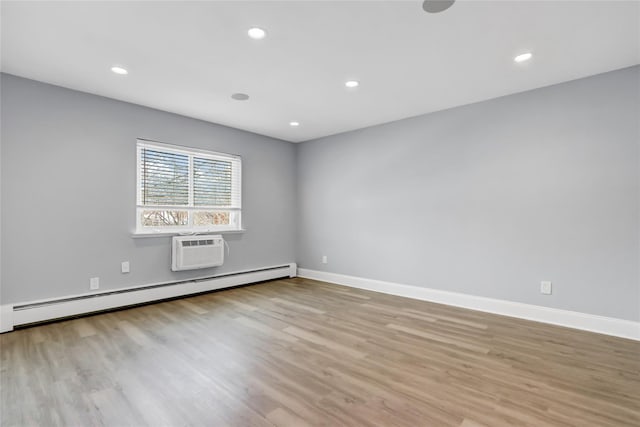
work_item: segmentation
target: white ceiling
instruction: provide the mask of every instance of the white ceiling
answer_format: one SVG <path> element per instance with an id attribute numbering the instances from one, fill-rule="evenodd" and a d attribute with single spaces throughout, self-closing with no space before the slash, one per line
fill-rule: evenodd
<path id="1" fill-rule="evenodd" d="M 4 72 L 197 118 L 290 141 L 297 142 L 549 85 L 640 63 L 640 1 L 460 1 L 442 14 L 426 14 L 422 9 L 422 1 L 163 2 L 2 2 L 1 68 Z M 249 39 L 245 32 L 254 25 L 267 29 L 267 37 L 260 41 Z M 527 50 L 535 54 L 527 64 L 514 64 L 512 57 Z M 129 69 L 129 76 L 117 76 L 109 70 L 113 64 Z M 362 82 L 357 90 L 347 90 L 343 84 L 350 78 Z M 229 98 L 235 92 L 248 93 L 251 100 L 240 102 Z M 300 127 L 290 128 L 289 121 L 300 121 Z"/>

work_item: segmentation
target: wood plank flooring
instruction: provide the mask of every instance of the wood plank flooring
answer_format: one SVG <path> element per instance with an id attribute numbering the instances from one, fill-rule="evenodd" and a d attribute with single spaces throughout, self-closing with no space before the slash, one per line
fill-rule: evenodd
<path id="1" fill-rule="evenodd" d="M 0 336 L 1 370 L 1 426 L 386 426 L 640 426 L 640 343 L 633 341 L 365 291 L 297 278 L 270 282 L 124 310 L 23 329 Z"/>

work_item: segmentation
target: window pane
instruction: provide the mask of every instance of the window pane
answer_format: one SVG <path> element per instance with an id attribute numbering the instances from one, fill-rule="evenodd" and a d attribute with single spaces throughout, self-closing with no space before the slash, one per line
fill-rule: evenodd
<path id="1" fill-rule="evenodd" d="M 141 226 L 148 227 L 178 226 L 188 225 L 188 211 L 160 210 L 143 210 L 141 214 Z"/>
<path id="2" fill-rule="evenodd" d="M 193 162 L 194 175 L 193 184 L 194 206 L 223 206 L 227 207 L 231 206 L 232 197 L 232 163 L 228 161 L 209 159 L 194 157 Z"/>
<path id="3" fill-rule="evenodd" d="M 176 231 L 230 230 L 241 230 L 241 176 L 242 162 L 239 156 L 165 144 L 149 141 L 137 140 L 138 161 L 137 170 L 138 181 L 137 212 L 137 227 L 141 233 Z"/>
<path id="4" fill-rule="evenodd" d="M 189 197 L 189 177 L 188 173 L 189 165 L 189 159 L 188 155 L 166 152 L 143 148 L 141 152 L 141 177 L 142 205 L 187 205 Z"/>
<path id="5" fill-rule="evenodd" d="M 230 212 L 212 211 L 199 211 L 193 214 L 193 226 L 219 225 L 228 225 L 230 222 Z"/>

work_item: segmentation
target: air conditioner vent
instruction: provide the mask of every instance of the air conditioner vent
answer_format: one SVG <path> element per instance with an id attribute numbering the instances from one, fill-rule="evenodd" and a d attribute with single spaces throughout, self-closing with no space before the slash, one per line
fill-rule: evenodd
<path id="1" fill-rule="evenodd" d="M 213 245 L 215 244 L 213 239 L 209 239 L 205 240 L 185 240 L 181 242 L 181 243 L 183 247 L 200 246 L 208 246 Z"/>
<path id="2" fill-rule="evenodd" d="M 172 252 L 172 270 L 175 271 L 196 269 L 213 267 L 222 265 L 224 261 L 224 241 L 221 235 L 213 235 L 209 236 L 177 236 L 173 237 Z"/>

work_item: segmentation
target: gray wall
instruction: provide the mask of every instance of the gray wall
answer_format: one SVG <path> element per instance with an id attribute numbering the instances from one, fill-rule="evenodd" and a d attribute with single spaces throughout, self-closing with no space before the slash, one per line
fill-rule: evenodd
<path id="1" fill-rule="evenodd" d="M 639 269 L 639 219 L 640 67 L 634 67 L 576 81 L 303 143 L 298 149 L 298 230 L 297 256 L 300 267 L 533 304 L 631 320 L 640 320 Z M 539 281 L 552 280 L 553 296 L 539 294 Z M 328 255 L 329 264 L 321 264 L 321 255 Z"/>
<path id="2" fill-rule="evenodd" d="M 0 296 L 3 304 L 89 292 L 89 277 L 100 276 L 102 290 L 294 262 L 295 202 L 295 145 L 286 142 L 172 114 L 3 74 L 0 82 L 2 89 L 1 169 L 2 241 L 2 292 Z M 243 157 L 243 217 L 246 234 L 225 235 L 232 251 L 221 268 L 175 273 L 170 271 L 170 237 L 134 239 L 129 235 L 135 227 L 135 149 L 137 137 L 237 154 Z M 131 274 L 120 274 L 120 261 L 131 261 Z"/>
<path id="3" fill-rule="evenodd" d="M 221 126 L 3 74 L 0 81 L 2 122 L 0 156 L 2 223 L 1 299 L 3 304 L 88 292 L 88 277 L 99 276 L 103 290 L 298 261 L 302 267 L 640 321 L 640 151 L 640 66 L 580 80 L 296 145 Z M 139 137 L 243 155 L 243 211 L 246 234 L 226 235 L 232 253 L 222 268 L 173 274 L 169 269 L 170 237 L 131 239 L 135 221 L 135 140 Z M 554 295 L 539 295 L 540 279 L 554 282 Z M 132 273 L 120 274 L 120 261 L 130 260 Z M 329 256 L 329 264 L 320 264 L 322 254 Z"/>

